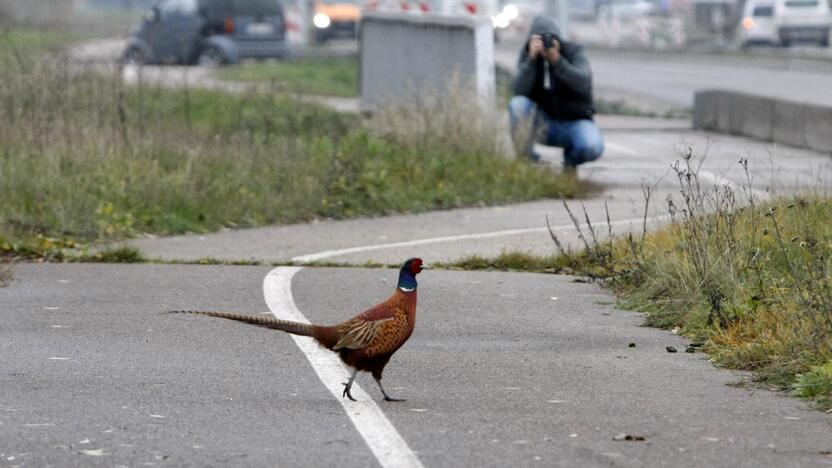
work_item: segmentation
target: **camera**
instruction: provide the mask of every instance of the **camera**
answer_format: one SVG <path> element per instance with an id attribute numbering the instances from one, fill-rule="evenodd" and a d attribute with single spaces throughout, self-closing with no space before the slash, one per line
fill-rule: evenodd
<path id="1" fill-rule="evenodd" d="M 560 38 L 557 34 L 551 33 L 544 33 L 540 35 L 542 40 L 544 50 L 554 47 L 555 41 L 560 42 Z"/>

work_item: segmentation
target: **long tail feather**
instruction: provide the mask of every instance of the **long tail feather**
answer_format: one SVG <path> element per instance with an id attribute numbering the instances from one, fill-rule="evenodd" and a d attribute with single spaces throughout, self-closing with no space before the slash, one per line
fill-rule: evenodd
<path id="1" fill-rule="evenodd" d="M 272 317 L 257 315 L 243 314 L 227 312 L 195 311 L 191 310 L 176 310 L 169 313 L 182 313 L 202 315 L 242 322 L 266 328 L 280 330 L 292 334 L 306 336 L 313 336 L 313 325 L 277 319 Z"/>

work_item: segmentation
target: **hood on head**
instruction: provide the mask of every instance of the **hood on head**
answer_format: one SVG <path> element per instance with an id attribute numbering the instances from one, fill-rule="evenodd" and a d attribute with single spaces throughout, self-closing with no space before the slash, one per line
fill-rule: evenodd
<path id="1" fill-rule="evenodd" d="M 556 21 L 552 17 L 540 15 L 534 18 L 530 27 L 529 36 L 536 34 L 540 35 L 546 33 L 552 33 L 557 35 L 561 35 L 561 32 Z"/>

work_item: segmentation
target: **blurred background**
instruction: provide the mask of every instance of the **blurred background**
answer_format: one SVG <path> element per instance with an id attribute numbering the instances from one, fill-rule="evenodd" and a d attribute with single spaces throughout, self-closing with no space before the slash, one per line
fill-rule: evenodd
<path id="1" fill-rule="evenodd" d="M 307 44 L 347 39 L 355 36 L 357 22 L 364 11 L 400 11 L 418 15 L 426 12 L 462 16 L 478 16 L 491 18 L 498 41 L 515 41 L 523 38 L 531 17 L 545 13 L 557 17 L 571 38 L 589 45 L 602 47 L 655 49 L 771 47 L 825 48 L 829 41 L 830 18 L 828 0 L 281 0 L 264 0 L 255 3 L 279 5 L 283 12 L 283 25 L 288 43 Z M 155 7 L 164 9 L 200 7 L 195 0 L 4 0 L 0 4 L 0 23 L 8 25 L 17 23 L 70 27 L 74 24 L 78 31 L 97 34 L 125 33 Z"/>

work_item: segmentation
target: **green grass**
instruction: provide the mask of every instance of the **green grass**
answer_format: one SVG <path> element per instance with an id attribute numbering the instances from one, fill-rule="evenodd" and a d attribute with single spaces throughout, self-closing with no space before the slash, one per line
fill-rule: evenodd
<path id="1" fill-rule="evenodd" d="M 317 59 L 303 59 L 261 62 L 248 62 L 240 65 L 222 68 L 218 72 L 218 76 L 225 80 L 268 84 L 271 90 L 279 92 L 346 97 L 356 97 L 358 93 L 358 71 L 357 58 Z"/>
<path id="2" fill-rule="evenodd" d="M 273 93 L 232 94 L 206 90 L 170 90 L 155 86 L 127 87 L 107 77 L 76 73 L 51 62 L 31 61 L 20 67 L 13 61 L 0 71 L 0 158 L 0 252 L 19 258 L 65 259 L 73 252 L 84 251 L 90 243 L 118 240 L 145 233 L 162 235 L 305 221 L 320 218 L 346 218 L 490 204 L 582 194 L 586 189 L 575 181 L 500 154 L 492 126 L 478 126 L 469 109 L 419 108 L 436 116 L 418 118 L 440 126 L 419 128 L 412 123 L 413 114 L 388 113 L 381 124 Z"/>
<path id="3" fill-rule="evenodd" d="M 544 273 L 563 273 L 567 263 L 563 257 L 554 254 L 544 257 L 520 251 L 506 251 L 495 257 L 488 258 L 477 255 L 470 256 L 451 262 L 445 263 L 439 262 L 431 265 L 440 268 L 471 270 L 506 271 L 518 271 Z"/>
<path id="4" fill-rule="evenodd" d="M 69 43 L 81 40 L 84 36 L 76 32 L 54 29 L 23 27 L 16 27 L 6 28 L 0 27 L 0 60 L 4 56 L 9 57 L 14 54 L 28 55 L 63 51 Z"/>
<path id="5" fill-rule="evenodd" d="M 797 376 L 797 382 L 793 385 L 794 389 L 794 394 L 801 397 L 816 400 L 821 407 L 832 408 L 832 360 L 825 364 L 814 366 L 804 373 Z"/>

